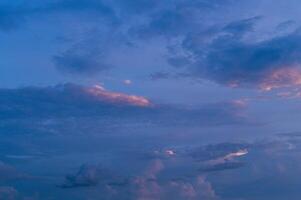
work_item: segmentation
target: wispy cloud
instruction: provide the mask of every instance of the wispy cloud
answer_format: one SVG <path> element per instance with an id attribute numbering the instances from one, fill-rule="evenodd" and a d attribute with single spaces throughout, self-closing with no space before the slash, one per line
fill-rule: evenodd
<path id="1" fill-rule="evenodd" d="M 105 100 L 106 101 L 118 104 L 119 103 L 123 104 L 127 104 L 137 106 L 147 106 L 145 107 L 151 106 L 151 101 L 146 98 L 139 96 L 131 95 L 127 95 L 122 93 L 112 92 L 105 90 L 105 88 L 99 85 L 97 85 L 93 87 L 87 89 L 87 92 L 101 101 Z"/>

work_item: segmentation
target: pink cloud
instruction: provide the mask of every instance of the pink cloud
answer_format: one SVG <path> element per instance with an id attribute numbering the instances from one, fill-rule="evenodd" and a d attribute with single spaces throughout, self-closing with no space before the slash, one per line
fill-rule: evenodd
<path id="1" fill-rule="evenodd" d="M 281 88 L 286 87 L 300 86 L 301 84 L 301 70 L 297 68 L 291 67 L 287 68 L 283 68 L 271 71 L 271 72 L 267 74 L 267 75 L 259 86 L 261 90 L 265 91 L 269 91 L 273 89 Z"/>
<path id="2" fill-rule="evenodd" d="M 103 87 L 99 85 L 95 85 L 95 86 L 87 88 L 86 89 L 85 91 L 89 94 L 93 96 L 102 101 L 104 101 L 112 103 L 121 104 L 130 105 L 134 106 L 147 107 L 151 106 L 151 102 L 147 98 L 140 96 L 124 94 L 125 93 L 114 92 L 108 91 Z"/>

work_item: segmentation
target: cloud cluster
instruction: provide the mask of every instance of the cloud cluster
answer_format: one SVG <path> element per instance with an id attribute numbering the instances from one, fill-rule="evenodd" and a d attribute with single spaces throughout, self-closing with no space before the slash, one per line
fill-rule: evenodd
<path id="1" fill-rule="evenodd" d="M 54 15 L 63 20 L 67 14 L 79 22 L 92 22 L 80 37 L 71 38 L 71 45 L 61 52 L 53 57 L 54 63 L 59 70 L 69 73 L 90 76 L 98 72 L 112 68 L 107 59 L 114 51 L 122 47 L 131 48 L 138 48 L 137 44 L 147 45 L 147 41 L 153 39 L 164 38 L 160 44 L 170 52 L 169 63 L 178 69 L 180 65 L 185 66 L 183 72 L 191 77 L 211 80 L 220 84 L 233 87 L 245 87 L 258 88 L 263 90 L 300 85 L 300 60 L 301 38 L 299 29 L 283 34 L 277 35 L 277 30 L 289 26 L 293 23 L 291 19 L 283 19 L 269 37 L 264 37 L 257 33 L 257 39 L 248 40 L 248 36 L 257 31 L 256 24 L 262 21 L 265 17 L 253 15 L 233 21 L 232 18 L 222 20 L 216 16 L 217 12 L 228 16 L 227 8 L 239 6 L 243 8 L 248 7 L 247 1 L 243 1 L 239 4 L 231 0 L 224 1 L 216 0 L 212 1 L 202 0 L 183 1 L 177 0 L 172 2 L 152 1 L 135 1 L 131 2 L 115 1 L 77 0 L 73 1 L 67 0 L 58 0 L 53 2 L 49 0 L 42 4 L 32 3 L 11 5 L 7 3 L 0 6 L 0 26 L 2 30 L 12 30 L 27 20 L 45 16 Z M 153 75 L 154 79 L 168 76 L 162 73 Z M 83 19 L 82 15 L 88 17 Z"/>
<path id="2" fill-rule="evenodd" d="M 82 22 L 81 16 L 88 16 L 88 20 L 101 25 L 101 29 L 93 26 L 88 28 L 85 34 L 72 43 L 71 47 L 54 56 L 53 60 L 58 69 L 65 72 L 82 75 L 91 75 L 112 67 L 105 61 L 111 50 L 125 46 L 129 47 L 139 43 L 144 43 L 150 39 L 163 37 L 165 42 L 161 42 L 170 52 L 170 64 L 177 66 L 184 65 L 187 73 L 193 77 L 212 80 L 224 85 L 236 87 L 255 87 L 266 90 L 294 85 L 300 85 L 300 31 L 295 31 L 274 37 L 273 36 L 259 40 L 247 41 L 246 37 L 255 31 L 256 24 L 262 20 L 262 16 L 252 16 L 235 21 L 227 20 L 220 22 L 216 19 L 210 24 L 207 15 L 211 16 L 219 12 L 223 13 L 230 6 L 237 6 L 233 0 L 222 1 L 218 0 L 213 1 L 201 0 L 184 1 L 178 0 L 172 2 L 151 1 L 153 2 L 141 1 L 128 2 L 118 1 L 100 1 L 90 0 L 86 1 L 80 0 L 73 1 L 65 0 L 47 1 L 43 4 L 29 3 L 18 5 L 3 4 L 0 8 L 0 27 L 4 30 L 12 30 L 24 21 L 41 16 L 46 16 L 53 14 L 62 18 L 67 14 Z M 279 28 L 291 23 L 291 19 L 280 23 Z M 243 1 L 241 6 L 247 3 Z"/>
<path id="3" fill-rule="evenodd" d="M 161 150 L 152 151 L 151 154 L 143 154 L 144 158 L 134 161 L 133 166 L 140 166 L 140 168 L 130 175 L 126 174 L 120 174 L 121 170 L 115 171 L 111 168 L 111 173 L 107 173 L 108 170 L 97 165 L 83 165 L 76 174 L 66 177 L 65 183 L 61 186 L 64 188 L 83 187 L 87 187 L 100 188 L 103 199 L 117 199 L 121 198 L 128 199 L 158 199 L 195 200 L 199 199 L 214 200 L 220 199 L 218 194 L 208 180 L 207 177 L 213 172 L 219 171 L 221 173 L 230 169 L 234 170 L 245 166 L 243 162 L 238 161 L 239 157 L 250 157 L 247 154 L 249 149 L 257 149 L 264 150 L 264 146 L 269 146 L 268 142 L 263 142 L 261 146 L 257 142 L 253 144 L 245 143 L 221 143 L 205 145 L 198 147 L 191 147 L 187 148 L 179 147 L 165 148 Z M 121 176 L 116 176 L 117 173 Z"/>
<path id="4" fill-rule="evenodd" d="M 76 175 L 66 178 L 66 183 L 62 185 L 63 188 L 84 187 L 88 186 L 95 187 L 99 184 L 103 191 L 101 196 L 105 199 L 135 199 L 139 200 L 150 199 L 171 199 L 182 200 L 186 199 L 193 200 L 200 199 L 213 200 L 218 198 L 211 185 L 206 179 L 206 177 L 200 175 L 191 180 L 171 179 L 166 179 L 162 178 L 166 170 L 168 171 L 171 166 L 159 159 L 152 159 L 147 164 L 141 173 L 136 172 L 134 177 L 128 178 L 124 177 L 123 180 L 114 178 L 112 175 L 106 178 L 103 178 L 105 173 L 100 173 L 100 168 L 83 166 Z"/>
<path id="5" fill-rule="evenodd" d="M 61 186 L 64 188 L 70 188 L 66 192 L 75 188 L 73 192 L 78 191 L 77 187 L 82 187 L 82 190 L 99 191 L 95 193 L 92 192 L 85 197 L 98 198 L 100 194 L 103 199 L 158 199 L 195 200 L 200 199 L 213 200 L 244 196 L 233 188 L 248 189 L 248 184 L 253 185 L 261 184 L 270 187 L 262 178 L 272 177 L 271 174 L 277 174 L 284 177 L 294 165 L 296 167 L 300 165 L 294 161 L 288 161 L 292 158 L 297 158 L 301 142 L 298 140 L 290 141 L 290 133 L 285 138 L 281 137 L 247 143 L 219 143 L 199 146 L 199 147 L 192 146 L 166 147 L 160 150 L 152 151 L 152 157 L 143 153 L 144 159 L 132 160 L 130 154 L 127 155 L 127 159 L 131 160 L 129 167 L 130 171 L 124 172 L 119 168 L 110 167 L 104 168 L 100 165 L 84 165 L 73 175 L 66 176 L 65 182 Z M 297 149 L 292 150 L 287 143 L 290 142 L 295 145 Z M 247 171 L 246 176 L 235 176 L 238 174 Z M 234 190 L 236 194 L 230 194 L 226 192 L 230 190 Z M 247 193 L 253 195 L 255 191 L 251 190 Z M 219 179 L 223 176 L 223 180 Z"/>
<path id="6" fill-rule="evenodd" d="M 105 60 L 117 48 L 124 46 L 134 46 L 138 43 L 155 37 L 173 38 L 189 32 L 198 28 L 203 22 L 198 19 L 204 17 L 202 13 L 210 10 L 219 8 L 220 5 L 225 5 L 232 0 L 223 1 L 217 0 L 213 1 L 201 0 L 186 1 L 178 0 L 171 2 L 153 1 L 149 2 L 143 0 L 127 2 L 122 1 L 90 0 L 77 0 L 73 1 L 67 0 L 60 0 L 52 1 L 46 0 L 43 4 L 35 2 L 27 2 L 23 4 L 16 3 L 16 4 L 5 3 L 0 6 L 0 30 L 5 31 L 14 30 L 27 22 L 33 21 L 42 17 L 54 16 L 60 20 L 60 23 L 65 23 L 68 27 L 70 22 L 74 20 L 79 27 L 82 23 L 83 34 L 78 38 L 62 33 L 61 37 L 66 38 L 71 41 L 71 45 L 53 57 L 53 61 L 59 70 L 67 73 L 90 76 L 97 72 L 103 71 L 111 67 Z"/>

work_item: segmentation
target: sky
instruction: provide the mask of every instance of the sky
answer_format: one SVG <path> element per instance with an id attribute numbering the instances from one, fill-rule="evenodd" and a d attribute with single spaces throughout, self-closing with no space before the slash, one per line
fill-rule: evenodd
<path id="1" fill-rule="evenodd" d="M 299 159 L 301 150 L 300 114 L 301 104 L 301 26 L 300 1 L 296 0 L 133 0 L 13 0 L 0 0 L 0 200 L 54 200 L 59 199 L 86 200 L 112 200 L 116 199 L 133 200 L 253 200 L 281 199 L 299 200 L 301 195 L 300 188 L 301 163 Z"/>

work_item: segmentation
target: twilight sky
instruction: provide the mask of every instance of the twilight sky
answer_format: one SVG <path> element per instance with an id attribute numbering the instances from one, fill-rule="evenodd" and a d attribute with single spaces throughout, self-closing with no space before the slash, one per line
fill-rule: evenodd
<path id="1" fill-rule="evenodd" d="M 61 199 L 84 200 L 120 199 L 129 200 L 199 200 L 281 200 L 285 199 L 299 200 L 301 181 L 297 178 L 301 173 L 301 135 L 299 122 L 301 106 L 301 27 L 300 1 L 295 0 L 68 0 L 0 0 L 0 200 L 51 200 Z"/>

